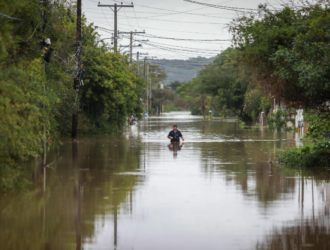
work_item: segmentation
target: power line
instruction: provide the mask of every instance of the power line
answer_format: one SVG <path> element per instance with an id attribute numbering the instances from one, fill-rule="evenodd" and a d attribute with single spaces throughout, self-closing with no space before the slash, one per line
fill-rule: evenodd
<path id="1" fill-rule="evenodd" d="M 229 12 L 225 13 L 201 13 L 198 15 L 206 15 L 208 17 L 213 17 L 210 15 L 221 15 L 221 16 L 225 14 L 229 15 L 233 15 L 233 13 L 232 12 Z M 161 14 L 165 14 L 167 13 L 161 12 L 151 12 L 135 11 L 133 8 L 134 12 L 138 13 L 147 14 L 151 14 L 153 15 L 158 14 L 163 15 Z M 179 14 L 190 14 L 192 13 L 181 12 L 176 13 Z M 167 14 L 171 14 L 174 13 L 171 10 L 167 10 L 165 11 L 169 11 L 171 12 Z M 219 17 L 217 18 L 222 18 L 231 19 L 233 18 Z M 88 8 L 94 10 L 99 10 L 96 8 Z M 94 13 L 99 13 L 97 12 L 91 12 Z M 149 17 L 151 16 L 147 16 L 145 17 Z M 201 9 L 203 9 L 202 7 Z"/>
<path id="2" fill-rule="evenodd" d="M 166 9 L 155 7 L 148 6 L 135 4 L 137 6 L 143 7 L 151 9 L 156 9 L 165 11 L 169 11 L 180 14 L 183 12 L 172 10 Z M 186 12 L 188 13 L 184 13 L 187 14 L 193 15 L 204 16 L 209 17 L 209 16 L 196 13 L 192 13 Z M 113 0 L 115 2 L 123 2 L 125 1 L 121 1 Z"/>
<path id="3" fill-rule="evenodd" d="M 169 47 L 162 46 L 156 45 L 149 43 L 144 43 L 150 46 L 155 47 L 155 48 L 167 51 L 177 54 L 180 54 L 184 56 L 184 54 L 187 55 L 204 55 L 202 56 L 208 55 L 213 56 L 216 54 L 212 53 L 208 53 L 192 51 L 187 50 L 177 49 Z"/>
<path id="4" fill-rule="evenodd" d="M 198 41 L 202 42 L 205 41 L 209 42 L 226 41 L 231 41 L 231 39 L 196 39 L 180 38 L 165 37 L 150 35 L 145 34 L 147 35 L 138 35 L 141 36 L 152 38 L 156 38 L 169 40 L 184 41 Z"/>
<path id="5" fill-rule="evenodd" d="M 164 37 L 152 35 L 147 34 L 143 35 L 137 35 L 140 36 L 151 38 L 161 39 L 170 40 L 183 41 L 187 41 L 204 42 L 227 42 L 232 40 L 230 39 L 184 39 L 180 38 Z M 113 30 L 98 26 L 96 26 L 100 29 L 110 32 L 114 31 Z"/>
<path id="6" fill-rule="evenodd" d="M 196 48 L 187 47 L 181 46 L 172 45 L 159 43 L 153 42 L 151 42 L 152 44 L 164 46 L 171 46 L 171 48 L 187 49 L 189 49 L 189 51 L 201 51 L 210 52 L 214 52 L 215 50 L 204 49 Z"/>
<path id="7" fill-rule="evenodd" d="M 5 17 L 9 19 L 21 21 L 26 21 L 23 19 L 21 19 L 9 16 L 5 14 L 1 13 L 0 14 L 0 15 Z"/>
<path id="8" fill-rule="evenodd" d="M 102 12 L 105 17 L 106 20 L 109 25 L 110 27 L 111 25 L 108 20 L 104 12 L 103 8 L 101 8 Z"/>
<path id="9" fill-rule="evenodd" d="M 98 7 L 110 7 L 112 9 L 113 7 L 114 17 L 114 46 L 116 51 L 117 49 L 117 30 L 118 32 L 117 23 L 117 15 L 118 11 L 122 8 L 129 7 L 133 7 L 134 9 L 134 5 L 132 4 L 126 5 L 120 4 L 122 5 L 113 4 L 115 5 L 101 5 L 99 2 Z M 119 10 L 118 8 L 119 6 Z"/>
<path id="10" fill-rule="evenodd" d="M 256 9 L 243 8 L 235 7 L 231 7 L 220 5 L 211 4 L 199 2 L 191 0 L 183 0 L 183 1 L 200 5 L 216 8 L 227 10 L 235 11 L 240 12 L 252 12 L 259 11 Z"/>
<path id="11" fill-rule="evenodd" d="M 126 19 L 129 25 L 132 29 L 134 29 L 130 23 L 127 17 L 125 9 L 123 9 Z M 133 7 L 133 9 L 134 9 L 134 8 Z"/>
<path id="12" fill-rule="evenodd" d="M 39 22 L 36 27 L 32 34 L 31 35 L 25 42 L 28 42 L 32 37 L 35 33 L 40 23 L 41 22 Z"/>
<path id="13" fill-rule="evenodd" d="M 136 21 L 140 29 L 141 28 L 142 29 L 138 21 L 136 13 L 134 7 L 133 9 Z"/>
<path id="14" fill-rule="evenodd" d="M 222 35 L 220 34 L 213 33 L 197 32 L 182 31 L 176 30 L 163 29 L 157 28 L 153 28 L 149 26 L 143 26 L 148 29 L 160 30 L 167 31 L 176 32 L 183 33 L 198 34 L 213 35 Z M 120 24 L 124 26 L 130 26 L 128 25 Z M 99 23 L 104 23 L 102 22 L 96 21 Z M 133 24 L 133 27 L 137 27 L 139 26 L 134 26 Z M 97 17 L 99 17 L 98 15 Z"/>
<path id="15" fill-rule="evenodd" d="M 162 49 L 170 51 L 177 51 L 188 54 L 199 54 L 206 55 L 204 54 L 212 55 L 219 54 L 215 52 L 212 53 L 210 52 L 201 52 L 203 51 L 199 52 L 190 50 L 183 49 L 179 49 L 163 46 L 157 45 L 150 43 L 145 42 L 146 45 L 147 43 L 147 45 Z"/>
<path id="16" fill-rule="evenodd" d="M 189 23 L 202 24 L 210 24 L 214 25 L 223 24 L 228 24 L 226 23 L 221 23 L 205 22 L 198 22 L 182 21 L 168 20 L 162 19 L 158 19 L 146 17 L 127 16 L 119 19 L 129 19 L 127 18 L 135 19 L 140 19 L 151 20 L 167 22 L 185 23 Z M 99 14 L 97 12 L 93 12 L 89 11 L 87 12 Z M 235 18 L 226 18 L 224 19 L 228 19 L 232 20 Z M 223 18 L 225 17 L 221 17 Z"/>
<path id="17" fill-rule="evenodd" d="M 178 12 L 165 14 L 154 16 L 148 16 L 148 18 L 153 17 L 167 16 L 170 15 L 185 14 L 192 14 L 188 12 L 193 11 L 208 8 L 206 7 L 202 7 L 204 8 L 200 8 L 188 11 Z M 203 15 L 199 14 L 199 15 L 203 16 L 207 16 L 205 15 Z M 222 18 L 220 17 L 213 17 L 216 18 Z M 207 17 L 209 17 L 208 15 Z"/>
<path id="18" fill-rule="evenodd" d="M 228 23 L 217 23 L 205 22 L 201 22 L 185 21 L 181 21 L 169 20 L 159 19 L 144 17 L 136 17 L 137 19 L 142 19 L 158 21 L 166 22 L 183 23 L 187 23 L 202 24 L 213 25 L 226 24 Z M 129 16 L 126 17 L 129 18 L 135 18 L 135 17 Z M 232 20 L 234 19 L 232 18 L 227 18 Z M 122 19 L 124 19 L 123 17 Z"/>

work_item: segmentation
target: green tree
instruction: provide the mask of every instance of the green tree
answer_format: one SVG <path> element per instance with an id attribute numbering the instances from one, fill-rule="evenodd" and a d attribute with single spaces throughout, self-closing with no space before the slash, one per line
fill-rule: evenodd
<path id="1" fill-rule="evenodd" d="M 228 49 L 221 54 L 210 64 L 199 72 L 198 76 L 203 87 L 205 93 L 211 95 L 217 99 L 221 109 L 225 108 L 230 110 L 238 116 L 241 120 L 246 121 L 251 121 L 251 117 L 244 109 L 244 97 L 247 90 L 248 86 L 252 81 L 250 76 L 241 69 L 233 59 L 236 52 L 232 49 Z"/>
<path id="2" fill-rule="evenodd" d="M 127 115 L 135 114 L 139 115 L 142 110 L 141 100 L 145 87 L 144 81 L 132 73 L 132 68 L 128 65 L 127 58 L 119 54 L 110 53 L 106 48 L 105 44 L 98 45 L 99 36 L 92 25 L 85 25 L 86 18 L 82 18 L 81 22 L 83 38 L 82 55 L 82 61 L 76 63 L 75 56 L 77 51 L 76 42 L 76 17 L 70 6 L 62 1 L 43 1 L 42 5 L 38 0 L 25 1 L 15 0 L 8 3 L 0 3 L 1 12 L 0 19 L 0 114 L 2 121 L 0 125 L 2 140 L 0 144 L 0 188 L 13 190 L 22 180 L 21 162 L 31 157 L 40 154 L 42 142 L 45 138 L 41 132 L 44 125 L 46 126 L 46 139 L 50 141 L 58 138 L 59 133 L 68 134 L 71 130 L 72 113 L 78 111 L 86 115 L 80 115 L 80 126 L 90 133 L 105 132 L 110 132 L 123 125 Z M 44 42 L 46 38 L 50 38 L 54 53 L 50 63 L 45 63 L 42 55 L 46 51 Z M 77 76 L 78 69 L 86 70 L 83 75 L 78 71 L 85 84 L 79 93 L 73 90 L 73 79 Z M 40 17 L 43 10 L 45 14 L 45 19 Z"/>
<path id="3" fill-rule="evenodd" d="M 172 90 L 164 89 L 157 89 L 153 91 L 153 95 L 152 98 L 153 102 L 152 102 L 157 109 L 158 111 L 158 113 L 159 115 L 162 107 L 162 105 L 166 105 L 168 103 L 173 101 L 176 95 L 175 94 Z"/>
<path id="4" fill-rule="evenodd" d="M 11 1 L 1 1 L 0 3 L 0 7 L 1 13 L 4 15 L 0 15 L 0 59 L 1 59 L 7 55 L 7 49 L 6 51 L 7 46 L 11 45 L 13 41 L 12 34 L 12 30 L 15 25 L 21 25 L 25 20 L 22 19 L 16 16 L 17 13 L 21 11 L 24 7 L 24 5 L 29 4 L 21 0 L 15 0 Z"/>
<path id="5" fill-rule="evenodd" d="M 294 38 L 290 47 L 281 46 L 271 58 L 272 63 L 276 66 L 275 75 L 286 82 L 301 90 L 301 96 L 298 100 L 306 106 L 313 107 L 320 105 L 330 100 L 330 56 L 329 45 L 330 39 L 329 35 L 330 21 L 329 17 L 330 9 L 328 4 L 324 6 L 316 4 L 296 11 L 296 15 L 301 17 L 295 24 L 295 29 L 297 34 Z M 308 13 L 304 15 L 301 13 Z"/>
<path id="6" fill-rule="evenodd" d="M 322 139 L 324 133 L 330 133 L 330 114 L 329 107 L 325 105 L 323 106 L 317 108 L 319 109 L 305 109 L 303 114 L 304 116 L 304 121 L 305 121 L 310 125 L 307 125 L 307 129 L 306 138 L 311 139 Z"/>
<path id="7" fill-rule="evenodd" d="M 208 101 L 207 96 L 204 91 L 200 78 L 195 78 L 190 82 L 185 82 L 184 84 L 177 88 L 177 92 L 183 99 L 189 103 L 189 110 L 191 111 L 192 115 L 205 115 L 206 105 L 207 107 Z"/>
<path id="8" fill-rule="evenodd" d="M 246 15 L 236 19 L 231 23 L 230 30 L 233 35 L 233 40 L 238 52 L 237 57 L 238 62 L 242 63 L 249 71 L 253 72 L 253 76 L 255 80 L 263 89 L 265 93 L 270 93 L 287 101 L 297 106 L 302 103 L 305 106 L 314 107 L 323 103 L 329 100 L 330 92 L 330 79 L 329 56 L 328 45 L 329 41 L 328 30 L 330 23 L 328 16 L 329 14 L 329 7 L 327 1 L 321 1 L 313 4 L 306 2 L 304 5 L 292 7 L 288 6 L 278 11 L 272 11 L 265 5 L 259 5 L 259 14 Z"/>
<path id="9" fill-rule="evenodd" d="M 39 60 L 34 60 L 27 68 L 20 68 L 12 67 L 0 70 L 0 137 L 0 190 L 4 191 L 9 190 L 13 190 L 19 186 L 22 173 L 16 163 L 26 160 L 32 156 L 37 156 L 41 151 L 41 143 L 44 139 L 41 128 L 49 119 L 49 108 L 46 110 L 41 109 L 40 104 L 43 103 L 49 104 L 47 93 L 43 94 L 42 85 L 45 76 L 41 74 L 41 65 Z"/>
<path id="10" fill-rule="evenodd" d="M 173 81 L 175 82 L 171 82 L 169 85 L 170 89 L 171 89 L 175 92 L 176 92 L 178 87 L 180 87 L 183 83 L 179 81 Z"/>
<path id="11" fill-rule="evenodd" d="M 97 128 L 97 132 L 108 133 L 124 125 L 127 116 L 134 114 L 139 116 L 142 112 L 142 104 L 141 99 L 145 86 L 144 81 L 131 72 L 128 65 L 128 58 L 123 56 L 118 53 L 109 53 L 104 43 L 100 47 L 94 46 L 85 57 L 84 66 L 86 70 L 84 74 L 84 80 L 85 84 L 81 89 L 81 93 L 83 105 L 84 113 L 89 119 L 92 124 Z"/>

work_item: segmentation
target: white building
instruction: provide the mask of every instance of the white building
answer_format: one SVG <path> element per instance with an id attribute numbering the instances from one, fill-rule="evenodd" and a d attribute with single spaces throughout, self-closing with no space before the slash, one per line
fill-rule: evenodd
<path id="1" fill-rule="evenodd" d="M 295 127 L 298 128 L 303 126 L 303 120 L 304 122 L 303 113 L 303 109 L 298 109 L 296 110 L 295 121 Z"/>

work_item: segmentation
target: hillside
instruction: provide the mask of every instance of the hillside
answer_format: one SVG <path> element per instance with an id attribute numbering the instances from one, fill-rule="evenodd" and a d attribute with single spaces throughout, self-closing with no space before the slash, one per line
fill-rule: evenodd
<path id="1" fill-rule="evenodd" d="M 175 59 L 171 60 L 165 59 L 154 60 L 152 64 L 159 64 L 163 70 L 167 73 L 168 77 L 163 83 L 168 84 L 174 81 L 178 81 L 182 82 L 191 80 L 195 77 L 197 73 L 204 65 L 209 63 L 213 61 L 215 57 L 208 58 L 202 57 L 198 57 L 194 58 L 191 58 L 187 60 L 183 60 Z"/>

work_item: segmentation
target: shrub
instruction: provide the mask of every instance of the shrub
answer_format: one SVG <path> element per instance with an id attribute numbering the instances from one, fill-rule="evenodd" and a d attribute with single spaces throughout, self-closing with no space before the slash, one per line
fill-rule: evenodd
<path id="1" fill-rule="evenodd" d="M 288 119 L 287 116 L 289 115 L 287 111 L 286 110 L 278 109 L 275 113 L 271 115 L 266 117 L 266 120 L 269 128 L 273 130 L 275 129 L 279 130 L 287 128 L 286 127 L 287 122 L 289 121 L 293 122 L 293 120 L 292 119 Z"/>
<path id="2" fill-rule="evenodd" d="M 286 149 L 283 153 L 278 156 L 279 163 L 284 164 L 290 167 L 299 167 L 297 168 L 306 167 L 326 167 L 330 166 L 330 141 L 318 141 L 313 144 L 307 144 L 303 146 Z"/>

